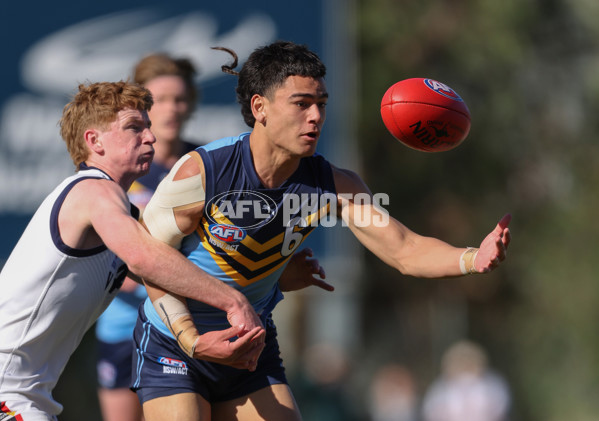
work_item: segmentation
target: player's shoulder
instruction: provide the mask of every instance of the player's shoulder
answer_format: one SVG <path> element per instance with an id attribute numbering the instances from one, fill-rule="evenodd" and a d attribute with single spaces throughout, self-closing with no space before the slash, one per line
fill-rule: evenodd
<path id="1" fill-rule="evenodd" d="M 341 168 L 331 164 L 335 186 L 338 193 L 354 193 L 368 191 L 366 185 L 362 179 L 355 171 L 345 168 Z"/>
<path id="2" fill-rule="evenodd" d="M 209 172 L 214 168 L 220 166 L 224 162 L 232 162 L 241 160 L 246 150 L 249 150 L 249 132 L 245 132 L 237 136 L 227 137 L 215 140 L 199 147 L 194 151 L 187 154 L 193 158 L 193 161 L 197 162 L 196 168 L 200 167 L 196 172 L 204 173 L 205 170 Z M 186 162 L 184 166 L 188 167 L 192 165 Z M 191 173 L 185 176 L 196 175 Z"/>
<path id="3" fill-rule="evenodd" d="M 334 165 L 335 164 L 330 164 L 335 179 L 353 181 L 351 180 L 356 181 L 360 180 L 361 182 L 361 177 L 354 171 L 346 168 L 342 168 Z"/>
<path id="4" fill-rule="evenodd" d="M 86 186 L 90 188 L 96 188 L 113 190 L 112 189 L 123 191 L 123 190 L 118 183 L 115 182 L 108 173 L 94 166 L 89 166 L 84 163 L 82 163 L 74 174 L 64 180 L 62 184 L 63 191 L 69 191 L 77 186 Z"/>
<path id="5" fill-rule="evenodd" d="M 110 203 L 117 202 L 120 204 L 128 201 L 126 193 L 121 186 L 109 178 L 95 177 L 81 179 L 78 183 L 74 184 L 68 193 L 72 202 L 78 203 L 82 206 L 87 203 L 94 207 L 102 207 Z"/>
<path id="6" fill-rule="evenodd" d="M 62 198 L 59 196 L 56 203 L 60 203 L 59 212 L 62 221 L 69 221 L 75 227 L 75 231 L 70 231 L 72 236 L 73 232 L 81 234 L 84 231 L 77 231 L 76 226 L 81 230 L 91 225 L 95 226 L 96 221 L 100 219 L 104 220 L 113 218 L 118 215 L 130 214 L 131 206 L 124 189 L 118 184 L 109 178 L 99 177 L 82 177 L 77 180 L 79 181 L 63 191 Z"/>
<path id="7" fill-rule="evenodd" d="M 199 147 L 201 149 L 208 152 L 234 145 L 241 141 L 249 135 L 249 132 L 246 132 L 236 136 L 226 137 L 213 141 Z"/>
<path id="8" fill-rule="evenodd" d="M 71 200 L 81 204 L 90 203 L 100 207 L 106 202 L 115 202 L 123 203 L 128 202 L 125 190 L 106 173 L 98 168 L 83 165 L 76 174 L 70 177 L 68 184 L 61 194 L 64 196 L 69 196 Z"/>
<path id="9" fill-rule="evenodd" d="M 164 179 L 170 179 L 171 181 L 188 178 L 200 174 L 204 174 L 204 165 L 202 157 L 197 149 L 192 151 L 191 151 L 182 156 L 172 168 L 169 173 Z"/>

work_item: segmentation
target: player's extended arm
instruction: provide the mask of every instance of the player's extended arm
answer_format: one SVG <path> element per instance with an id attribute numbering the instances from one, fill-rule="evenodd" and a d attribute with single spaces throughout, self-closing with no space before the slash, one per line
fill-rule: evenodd
<path id="1" fill-rule="evenodd" d="M 386 263 L 407 275 L 424 278 L 438 278 L 458 276 L 470 273 L 484 273 L 490 271 L 506 258 L 506 251 L 511 238 L 508 226 L 511 218 L 509 214 L 503 217 L 492 232 L 487 235 L 478 248 L 457 248 L 441 240 L 416 234 L 387 213 L 381 206 L 377 206 L 373 196 L 363 181 L 351 171 L 334 168 L 335 183 L 338 196 L 338 213 L 361 243 Z M 356 200 L 357 194 L 361 194 L 361 200 Z M 363 200 L 365 196 L 370 199 Z"/>

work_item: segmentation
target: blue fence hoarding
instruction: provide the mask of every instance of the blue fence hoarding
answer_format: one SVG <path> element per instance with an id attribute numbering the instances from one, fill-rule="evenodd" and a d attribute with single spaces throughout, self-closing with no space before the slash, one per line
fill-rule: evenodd
<path id="1" fill-rule="evenodd" d="M 0 267 L 14 245 L 30 216 L 44 197 L 57 183 L 74 170 L 58 131 L 57 123 L 63 107 L 79 83 L 88 81 L 117 80 L 129 77 L 135 62 L 145 54 L 155 51 L 162 51 L 191 58 L 200 70 L 197 83 L 202 93 L 198 109 L 187 126 L 186 135 L 192 142 L 201 143 L 245 130 L 235 99 L 235 77 L 221 73 L 220 66 L 231 61 L 226 53 L 211 50 L 211 46 L 226 46 L 238 52 L 241 63 L 255 47 L 280 39 L 284 39 L 306 44 L 322 56 L 329 67 L 329 79 L 331 75 L 331 65 L 325 53 L 334 22 L 326 16 L 335 1 L 308 0 L 303 2 L 257 1 L 202 2 L 192 1 L 165 2 L 151 1 L 111 1 L 84 3 L 72 0 L 54 2 L 11 2 L 3 5 L 1 30 L 4 42 L 3 83 L 0 87 L 0 228 L 2 235 L 0 242 Z M 321 143 L 326 141 L 327 133 L 335 132 L 334 124 L 329 122 Z M 339 45 L 330 51 L 340 52 Z"/>

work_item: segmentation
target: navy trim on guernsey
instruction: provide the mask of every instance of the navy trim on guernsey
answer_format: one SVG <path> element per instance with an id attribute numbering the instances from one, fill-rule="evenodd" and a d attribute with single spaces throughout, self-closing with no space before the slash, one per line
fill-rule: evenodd
<path id="1" fill-rule="evenodd" d="M 50 229 L 52 238 L 55 245 L 59 250 L 67 255 L 75 257 L 85 257 L 94 255 L 104 251 L 108 248 L 104 245 L 89 249 L 75 249 L 68 246 L 62 240 L 58 226 L 58 214 L 67 195 L 75 185 L 81 181 L 91 179 L 103 179 L 98 177 L 89 176 L 76 179 L 69 184 L 65 188 L 57 198 L 53 206 L 50 218 Z"/>
<path id="2" fill-rule="evenodd" d="M 140 211 L 138 207 L 131 203 L 130 206 L 130 213 L 133 218 L 139 221 L 140 215 Z"/>
<path id="3" fill-rule="evenodd" d="M 67 246 L 62 240 L 58 226 L 58 215 L 66 197 L 75 185 L 83 180 L 94 179 L 102 180 L 104 178 L 93 176 L 86 176 L 74 180 L 64 188 L 64 189 L 57 198 L 52 209 L 49 222 L 51 235 L 54 243 L 58 250 L 59 250 L 67 255 L 75 257 L 85 257 L 94 255 L 104 251 L 108 248 L 104 245 L 89 249 L 77 249 Z M 80 171 L 95 169 L 104 173 L 108 177 L 107 181 L 114 181 L 110 176 L 103 171 L 95 167 L 89 167 L 84 162 L 79 165 Z M 131 203 L 130 212 L 133 217 L 138 221 L 140 212 L 138 208 Z"/>

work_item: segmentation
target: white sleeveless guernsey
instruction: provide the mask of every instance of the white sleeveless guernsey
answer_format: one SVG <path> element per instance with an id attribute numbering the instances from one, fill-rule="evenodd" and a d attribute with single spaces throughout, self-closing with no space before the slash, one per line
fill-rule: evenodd
<path id="1" fill-rule="evenodd" d="M 111 179 L 98 169 L 86 168 L 63 181 L 40 205 L 0 273 L 0 402 L 5 402 L 5 407 L 22 414 L 37 414 L 42 420 L 45 412 L 50 420 L 62 411 L 62 406 L 52 398 L 52 391 L 69 359 L 84 335 L 116 294 L 127 271 L 126 266 L 115 254 L 103 246 L 85 250 L 72 249 L 62 242 L 58 228 L 58 213 L 67 194 L 76 183 L 87 178 Z"/>

